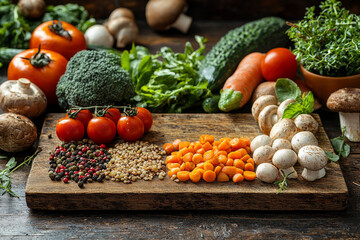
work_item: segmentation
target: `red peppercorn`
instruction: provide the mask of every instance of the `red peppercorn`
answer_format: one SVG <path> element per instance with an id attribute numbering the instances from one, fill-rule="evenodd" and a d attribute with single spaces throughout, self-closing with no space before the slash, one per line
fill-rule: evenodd
<path id="1" fill-rule="evenodd" d="M 55 172 L 58 173 L 60 172 L 60 169 L 58 168 L 56 168 Z"/>
<path id="2" fill-rule="evenodd" d="M 63 177 L 63 182 L 66 183 L 68 182 L 68 178 L 66 176 L 64 179 Z"/>
<path id="3" fill-rule="evenodd" d="M 73 172 L 76 174 L 77 174 L 80 172 L 78 171 Z"/>
<path id="4" fill-rule="evenodd" d="M 65 172 L 66 177 L 68 175 L 70 174 L 67 172 Z"/>
<path id="5" fill-rule="evenodd" d="M 106 148 L 106 145 L 104 144 L 102 144 L 98 147 L 102 148 Z"/>

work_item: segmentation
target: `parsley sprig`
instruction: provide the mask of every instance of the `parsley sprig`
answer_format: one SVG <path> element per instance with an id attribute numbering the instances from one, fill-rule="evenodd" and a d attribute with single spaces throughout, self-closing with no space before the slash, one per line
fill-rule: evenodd
<path id="1" fill-rule="evenodd" d="M 287 189 L 288 185 L 288 176 L 292 174 L 293 172 L 294 174 L 294 171 L 290 172 L 291 173 L 285 174 L 285 173 L 282 169 L 281 171 L 283 178 L 283 179 L 276 182 L 274 184 L 279 186 L 279 188 L 277 194 L 282 192 L 282 191 Z"/>
<path id="2" fill-rule="evenodd" d="M 295 48 L 293 51 L 297 59 L 308 71 L 322 75 L 329 76 L 348 76 L 360 73 L 360 67 L 359 63 L 360 59 L 360 17 L 354 14 L 350 14 L 348 10 L 342 8 L 340 0 L 325 0 L 320 5 L 320 14 L 315 17 L 315 6 L 308 8 L 303 20 L 296 23 L 288 23 L 291 27 L 287 32 L 288 36 L 294 43 Z"/>

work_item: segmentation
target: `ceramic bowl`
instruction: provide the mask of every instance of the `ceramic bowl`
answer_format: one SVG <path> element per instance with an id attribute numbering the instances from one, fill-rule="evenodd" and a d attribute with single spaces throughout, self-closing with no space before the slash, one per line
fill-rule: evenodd
<path id="1" fill-rule="evenodd" d="M 344 77 L 332 77 L 319 75 L 308 71 L 300 64 L 300 69 L 303 75 L 305 81 L 307 85 L 314 94 L 318 97 L 322 105 L 326 107 L 326 102 L 331 93 L 335 92 L 339 89 L 347 87 L 360 88 L 360 74 Z"/>

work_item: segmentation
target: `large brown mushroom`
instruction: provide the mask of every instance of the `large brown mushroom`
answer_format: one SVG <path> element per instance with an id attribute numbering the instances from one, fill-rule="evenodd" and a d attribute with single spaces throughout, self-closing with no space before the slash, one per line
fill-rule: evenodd
<path id="1" fill-rule="evenodd" d="M 360 88 L 343 88 L 331 94 L 327 101 L 327 106 L 330 110 L 334 111 L 339 112 L 340 122 L 341 128 L 345 127 L 345 135 L 350 141 L 355 142 L 360 142 Z"/>
<path id="2" fill-rule="evenodd" d="M 5 113 L 0 115 L 0 149 L 9 152 L 20 152 L 25 150 L 33 145 L 37 138 L 37 131 L 36 127 L 31 120 L 24 116 L 18 114 L 10 113 Z"/>
<path id="3" fill-rule="evenodd" d="M 179 30 L 183 33 L 187 33 L 189 29 L 192 22 L 192 18 L 188 16 L 183 13 L 186 9 L 187 5 L 185 0 L 150 0 L 146 6 L 146 19 L 149 26 L 155 30 L 160 31 L 164 31 L 169 29 L 173 27 Z"/>

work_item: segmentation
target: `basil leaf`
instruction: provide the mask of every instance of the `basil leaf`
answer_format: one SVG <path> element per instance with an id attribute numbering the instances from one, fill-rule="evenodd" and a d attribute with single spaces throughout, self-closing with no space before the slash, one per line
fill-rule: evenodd
<path id="1" fill-rule="evenodd" d="M 314 96 L 311 91 L 309 91 L 306 96 L 303 100 L 302 107 L 303 105 L 304 113 L 305 113 L 309 114 L 313 112 L 314 110 Z"/>
<path id="2" fill-rule="evenodd" d="M 340 153 L 342 150 L 342 144 L 344 140 L 345 139 L 341 136 L 334 138 L 330 140 L 331 143 L 334 149 L 334 150 L 336 153 Z"/>
<path id="3" fill-rule="evenodd" d="M 121 66 L 124 70 L 129 71 L 130 71 L 130 60 L 129 53 L 126 49 L 125 52 L 124 50 L 121 56 Z"/>
<path id="4" fill-rule="evenodd" d="M 292 103 L 288 105 L 284 111 L 282 119 L 287 118 L 292 119 L 303 113 L 301 105 L 301 103 Z"/>
<path id="5" fill-rule="evenodd" d="M 350 153 L 350 146 L 348 144 L 344 143 L 343 148 L 340 154 L 342 155 L 340 156 L 347 157 L 348 157 Z"/>
<path id="6" fill-rule="evenodd" d="M 285 101 L 287 99 L 293 99 L 297 101 L 300 99 L 301 99 L 301 91 L 297 84 L 291 80 L 287 78 L 281 78 L 276 81 L 275 90 L 278 100 L 281 102 Z"/>
<path id="7" fill-rule="evenodd" d="M 339 156 L 331 152 L 327 151 L 325 151 L 326 154 L 328 159 L 333 162 L 337 162 L 340 158 Z"/>

